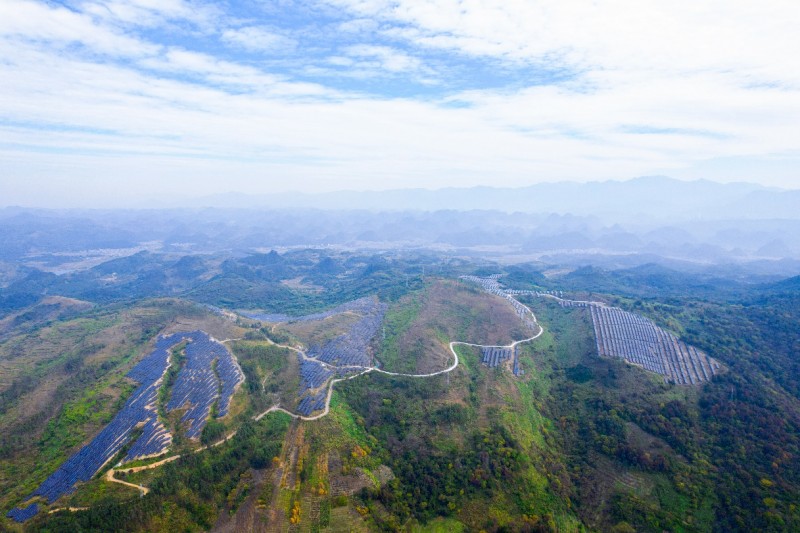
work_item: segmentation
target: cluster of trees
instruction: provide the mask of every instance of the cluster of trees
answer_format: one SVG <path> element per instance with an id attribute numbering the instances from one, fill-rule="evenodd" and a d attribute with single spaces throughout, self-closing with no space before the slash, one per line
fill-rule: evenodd
<path id="1" fill-rule="evenodd" d="M 132 531 L 155 530 L 155 521 L 169 530 L 207 530 L 212 528 L 220 511 L 228 501 L 228 496 L 234 494 L 232 500 L 241 501 L 237 497 L 239 480 L 251 469 L 263 469 L 270 465 L 273 457 L 279 454 L 290 419 L 286 415 L 274 414 L 258 422 L 246 421 L 234 437 L 224 445 L 211 448 L 200 454 L 186 454 L 178 460 L 160 467 L 150 492 L 146 496 L 122 500 L 111 498 L 101 501 L 86 511 L 43 515 L 31 521 L 26 527 L 35 531 Z"/>
<path id="2" fill-rule="evenodd" d="M 445 401 L 443 397 L 452 394 L 445 376 L 422 380 L 398 380 L 372 375 L 369 380 L 354 380 L 340 384 L 339 392 L 355 411 L 373 443 L 371 455 L 391 468 L 395 478 L 380 488 L 365 488 L 359 495 L 375 526 L 386 531 L 397 531 L 416 523 L 425 523 L 437 517 L 457 517 L 476 504 L 502 506 L 506 518 L 488 514 L 471 517 L 469 526 L 488 531 L 557 531 L 557 526 L 551 509 L 564 507 L 565 503 L 556 501 L 550 486 L 544 493 L 531 480 L 531 469 L 547 475 L 550 468 L 560 474 L 557 464 L 546 465 L 542 457 L 531 457 L 514 432 L 494 408 L 489 408 L 488 423 L 477 419 L 479 396 L 468 395 L 466 404 Z M 464 384 L 457 384 L 454 376 L 451 386 L 459 390 Z M 484 368 L 482 372 L 495 372 Z"/>
<path id="3" fill-rule="evenodd" d="M 661 485 L 647 497 L 635 491 L 617 491 L 604 512 L 603 528 L 623 522 L 639 531 L 690 528 L 722 531 L 788 531 L 800 528 L 797 495 L 800 494 L 800 299 L 790 293 L 734 303 L 672 297 L 667 304 L 651 300 L 619 300 L 663 324 L 685 326 L 684 339 L 720 360 L 725 369 L 701 388 L 672 387 L 648 379 L 639 372 L 604 360 L 587 361 L 556 379 L 549 405 L 552 418 L 564 417 L 565 422 L 557 434 L 575 489 L 572 497 L 581 511 L 591 500 L 592 488 L 597 482 L 597 455 L 608 457 L 619 467 Z M 642 432 L 652 440 L 644 445 L 635 433 Z M 631 371 L 640 373 L 638 382 L 630 380 Z"/>
<path id="4" fill-rule="evenodd" d="M 381 502 L 404 523 L 410 517 L 425 522 L 437 516 L 446 516 L 461 508 L 466 499 L 478 496 L 490 497 L 504 483 L 514 485 L 516 474 L 526 462 L 518 444 L 501 425 L 485 431 L 480 430 L 473 433 L 462 450 L 440 450 L 431 442 L 420 441 L 404 447 L 403 451 L 391 457 L 391 467 L 397 477 L 382 488 L 368 495 Z"/>

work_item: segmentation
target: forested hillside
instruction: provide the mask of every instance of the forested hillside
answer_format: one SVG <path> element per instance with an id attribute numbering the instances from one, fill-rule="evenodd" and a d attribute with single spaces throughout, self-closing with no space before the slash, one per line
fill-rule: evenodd
<path id="1" fill-rule="evenodd" d="M 524 322 L 512 302 L 452 275 L 422 275 L 422 265 L 409 258 L 354 258 L 301 254 L 264 254 L 229 263 L 179 261 L 199 279 L 226 280 L 224 292 L 196 292 L 213 284 L 188 287 L 182 298 L 138 299 L 45 300 L 6 316 L 0 340 L 1 501 L 5 510 L 37 501 L 40 513 L 20 524 L 4 516 L 2 526 L 21 531 L 313 530 L 660 531 L 785 531 L 799 528 L 800 442 L 799 295 L 795 282 L 716 289 L 711 283 L 700 296 L 679 296 L 680 275 L 672 273 L 660 297 L 657 277 L 650 277 L 649 295 L 643 295 L 637 273 L 615 278 L 615 292 L 589 282 L 603 272 L 578 271 L 561 278 L 533 269 L 448 264 L 451 273 L 501 274 L 497 281 L 518 291 L 517 301 L 535 314 L 537 325 Z M 223 341 L 236 359 L 245 379 L 220 417 L 215 403 L 199 437 L 192 438 L 180 412 L 167 409 L 187 358 L 184 344 L 174 346 L 157 401 L 158 416 L 173 437 L 168 452 L 119 465 L 128 449 L 73 492 L 51 503 L 27 497 L 68 457 L 91 439 L 117 414 L 137 384 L 125 375 L 150 351 L 159 334 L 202 330 Z M 648 319 L 719 362 L 719 371 L 707 382 L 681 385 L 616 357 L 599 357 L 590 307 L 565 306 L 566 298 L 596 301 Z M 285 308 L 277 292 L 269 300 L 238 293 L 229 283 L 243 279 L 258 292 L 273 287 L 288 295 Z M 500 347 L 531 337 L 508 352 L 514 356 L 487 364 L 483 346 Z M 131 269 L 147 271 L 147 260 Z"/>

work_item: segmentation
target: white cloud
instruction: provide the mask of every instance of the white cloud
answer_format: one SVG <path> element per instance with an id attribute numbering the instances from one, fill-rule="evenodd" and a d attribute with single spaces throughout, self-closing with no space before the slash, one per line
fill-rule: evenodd
<path id="1" fill-rule="evenodd" d="M 13 53 L 15 39 L 39 42 L 51 47 L 61 47 L 69 45 L 80 44 L 93 53 L 108 54 L 116 56 L 140 56 L 156 52 L 160 47 L 137 39 L 95 23 L 91 18 L 62 7 L 53 7 L 37 2 L 22 0 L 4 0 L 0 5 L 0 36 L 7 38 L 5 49 L 10 53 Z"/>
<path id="2" fill-rule="evenodd" d="M 375 20 L 368 18 L 354 18 L 338 24 L 337 28 L 338 32 L 354 34 L 368 34 L 378 29 L 379 25 Z"/>
<path id="3" fill-rule="evenodd" d="M 289 49 L 294 47 L 296 43 L 291 39 L 262 27 L 252 26 L 249 26 L 240 28 L 223 30 L 221 37 L 222 41 L 228 44 L 242 48 L 251 51 L 272 51 Z"/>
<path id="4" fill-rule="evenodd" d="M 356 63 L 354 59 L 348 57 L 338 56 L 334 56 L 327 58 L 326 62 L 332 65 L 340 67 L 352 67 Z"/>
<path id="5" fill-rule="evenodd" d="M 769 0 L 762 2 L 708 0 L 701 2 L 686 0 L 663 2 L 654 0 L 598 1 L 591 0 L 559 1 L 511 1 L 507 2 L 443 0 L 420 2 L 413 0 L 329 0 L 335 5 L 349 9 L 358 17 L 369 16 L 391 24 L 390 35 L 405 39 L 411 44 L 458 51 L 465 54 L 525 63 L 553 62 L 580 70 L 605 69 L 627 69 L 676 73 L 711 70 L 798 80 L 800 59 L 787 51 L 800 49 L 800 34 L 793 30 L 800 15 L 800 4 L 792 1 Z"/>
<path id="6" fill-rule="evenodd" d="M 150 27 L 167 26 L 175 22 L 188 23 L 197 28 L 207 31 L 214 30 L 221 15 L 219 10 L 211 4 L 181 0 L 106 0 L 101 2 L 88 1 L 78 4 L 81 11 L 99 20 L 117 25 Z"/>
<path id="7" fill-rule="evenodd" d="M 212 16 L 188 2 L 114 2 L 104 11 L 94 2 L 81 12 L 30 1 L 6 0 L 0 7 L 0 137 L 1 185 L 37 176 L 55 181 L 88 179 L 101 190 L 107 176 L 136 183 L 146 174 L 154 187 L 178 189 L 191 179 L 197 191 L 373 188 L 493 184 L 518 185 L 547 180 L 620 178 L 671 170 L 683 175 L 705 161 L 746 157 L 763 160 L 780 153 L 794 159 L 800 151 L 800 68 L 795 50 L 800 50 L 800 38 L 792 24 L 799 8 L 794 3 L 690 2 L 495 2 L 334 0 L 352 12 L 355 22 L 338 25 L 346 39 L 309 43 L 302 31 L 271 30 L 260 21 Z M 477 57 L 520 76 L 545 68 L 569 70 L 566 80 L 508 87 L 479 90 L 460 89 L 450 94 L 419 99 L 342 89 L 341 76 L 381 77 L 385 84 L 439 80 L 459 84 L 429 66 L 431 50 L 443 61 Z M 179 46 L 133 30 L 138 26 L 159 27 L 177 20 L 202 25 L 232 47 L 216 52 L 207 36 L 194 51 L 189 40 Z M 237 46 L 267 58 L 294 45 L 298 64 L 273 73 L 253 59 L 236 58 Z M 337 89 L 295 79 L 316 75 L 324 80 L 338 72 Z M 382 44 L 365 44 L 359 37 L 383 34 Z M 315 58 L 305 57 L 304 46 L 314 46 Z"/>
<path id="8" fill-rule="evenodd" d="M 411 73 L 423 71 L 427 73 L 431 73 L 418 58 L 413 57 L 401 51 L 386 46 L 364 45 L 348 46 L 344 51 L 346 55 L 356 59 L 356 65 L 360 65 L 364 67 L 375 68 L 392 73 L 406 72 Z"/>

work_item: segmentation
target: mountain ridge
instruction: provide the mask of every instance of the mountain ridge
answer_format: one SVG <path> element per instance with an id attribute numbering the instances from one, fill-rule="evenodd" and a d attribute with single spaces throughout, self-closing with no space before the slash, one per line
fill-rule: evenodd
<path id="1" fill-rule="evenodd" d="M 585 182 L 546 182 L 520 187 L 500 187 L 480 186 L 460 188 L 452 187 L 437 189 L 393 189 L 378 191 L 343 190 L 318 193 L 286 192 L 256 195 L 235 192 L 199 197 L 195 204 L 211 207 L 226 207 L 305 208 L 342 210 L 353 209 L 397 211 L 407 210 L 430 211 L 449 209 L 459 211 L 476 210 L 495 210 L 507 212 L 597 215 L 604 218 L 635 217 L 659 218 L 676 217 L 696 219 L 736 217 L 759 218 L 780 216 L 794 219 L 799 216 L 793 208 L 795 197 L 800 197 L 800 191 L 771 188 L 748 182 L 719 183 L 704 179 L 687 181 L 661 176 L 646 176 L 625 181 L 613 180 Z"/>

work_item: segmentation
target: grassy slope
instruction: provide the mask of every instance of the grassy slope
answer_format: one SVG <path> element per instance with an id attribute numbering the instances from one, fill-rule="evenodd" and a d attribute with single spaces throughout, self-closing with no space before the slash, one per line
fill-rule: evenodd
<path id="1" fill-rule="evenodd" d="M 436 527 L 482 529 L 552 526 L 568 531 L 582 528 L 566 501 L 555 491 L 548 465 L 552 453 L 546 436 L 553 424 L 543 415 L 538 395 L 547 393 L 547 378 L 540 373 L 537 353 L 549 342 L 545 339 L 534 346 L 522 348 L 523 364 L 528 371 L 523 378 L 516 378 L 506 369 L 489 369 L 480 365 L 478 349 L 458 346 L 462 365 L 448 376 L 422 379 L 396 378 L 374 375 L 342 385 L 340 394 L 363 420 L 365 431 L 376 440 L 376 452 L 398 477 L 383 488 L 362 493 L 371 528 Z M 513 311 L 501 299 L 485 295 L 455 281 L 432 282 L 425 291 L 410 295 L 387 314 L 387 339 L 378 355 L 389 369 L 416 369 L 425 365 L 426 352 L 436 358 L 440 369 L 442 357 L 435 352 L 403 350 L 433 337 L 445 348 L 448 340 L 467 340 L 472 342 L 503 343 L 525 336 Z M 425 483 L 433 483 L 432 491 L 419 490 Z"/>
<path id="2" fill-rule="evenodd" d="M 562 467 L 561 480 L 565 497 L 572 498 L 582 519 L 593 528 L 608 529 L 631 523 L 640 531 L 666 529 L 677 531 L 708 530 L 711 526 L 708 510 L 713 498 L 686 457 L 662 439 L 646 431 L 637 424 L 636 414 L 629 411 L 634 406 L 667 406 L 673 402 L 697 404 L 697 389 L 666 385 L 656 376 L 622 362 L 596 358 L 592 344 L 590 320 L 583 309 L 564 309 L 543 300 L 531 301 L 554 342 L 542 356 L 548 361 L 550 390 L 546 402 L 546 411 L 557 426 L 551 442 Z M 687 490 L 687 483 L 698 489 L 694 494 Z"/>
<path id="3" fill-rule="evenodd" d="M 386 370 L 399 372 L 416 373 L 434 372 L 445 367 L 453 359 L 447 344 L 453 340 L 491 344 L 504 344 L 531 335 L 523 329 L 512 308 L 501 298 L 487 295 L 468 285 L 452 280 L 435 279 L 429 282 L 421 289 L 411 292 L 389 309 L 384 322 L 386 337 L 381 336 L 376 344 L 376 355 Z"/>
<path id="4" fill-rule="evenodd" d="M 124 376 L 151 348 L 153 338 L 160 331 L 170 327 L 202 326 L 220 335 L 230 328 L 219 319 L 199 311 L 196 307 L 172 300 L 161 300 L 129 308 L 119 307 L 93 310 L 80 317 L 47 325 L 25 334 L 13 336 L 0 347 L 0 352 L 15 363 L 14 372 L 6 373 L 8 401 L 0 418 L 1 451 L 0 456 L 0 509 L 10 509 L 31 492 L 70 455 L 90 440 L 119 410 L 136 385 Z M 107 487 L 105 483 L 92 481 L 71 499 L 81 502 L 92 501 L 120 492 L 117 487 Z"/>
<path id="5" fill-rule="evenodd" d="M 315 422 L 293 422 L 275 413 L 245 432 L 264 444 L 255 447 L 244 437 L 167 468 L 131 474 L 130 481 L 160 488 L 140 505 L 159 502 L 138 525 L 149 531 L 236 526 L 239 530 L 261 522 L 282 530 L 290 527 L 303 531 L 355 531 L 406 528 L 415 531 L 522 529 L 572 531 L 582 530 L 701 531 L 711 530 L 717 501 L 713 484 L 716 459 L 700 436 L 709 422 L 698 419 L 699 400 L 709 395 L 706 390 L 666 385 L 656 377 L 624 363 L 595 357 L 590 321 L 582 309 L 564 309 L 540 300 L 529 301 L 547 330 L 535 343 L 522 347 L 523 377 L 514 377 L 507 368 L 489 369 L 480 365 L 478 349 L 458 346 L 462 365 L 449 375 L 425 379 L 395 378 L 374 373 L 337 385 L 329 416 Z M 410 293 L 391 306 L 386 321 L 386 340 L 379 336 L 375 354 L 388 370 L 440 369 L 444 364 L 448 340 L 499 343 L 522 337 L 516 317 L 502 300 L 481 293 L 455 281 L 428 281 L 425 287 Z M 249 379 L 236 398 L 237 414 L 228 421 L 229 428 L 252 425 L 244 421 L 283 394 L 291 395 L 293 354 L 252 338 L 232 345 Z M 656 319 L 680 332 L 683 324 L 694 327 L 697 318 L 671 315 L 668 308 L 651 306 L 647 310 L 662 313 Z M 210 475 L 221 464 L 228 465 L 210 490 L 190 484 L 197 476 Z M 784 498 L 764 499 L 767 517 L 783 510 Z M 764 490 L 776 493 L 784 484 L 777 473 L 762 483 Z M 96 485 L 97 496 L 125 501 L 126 495 Z M 255 386 L 255 381 L 266 379 L 266 388 Z"/>
<path id="6" fill-rule="evenodd" d="M 458 347 L 464 363 L 452 375 L 426 379 L 395 378 L 373 374 L 338 384 L 329 416 L 313 422 L 294 422 L 281 451 L 265 474 L 253 474 L 258 481 L 232 518 L 223 517 L 221 523 L 244 528 L 260 520 L 279 530 L 291 526 L 294 515 L 301 530 L 326 531 L 390 528 L 406 525 L 421 530 L 457 530 L 463 526 L 545 524 L 549 522 L 572 531 L 580 527 L 573 513 L 550 487 L 545 465 L 543 428 L 550 424 L 524 396 L 539 386 L 521 384 L 506 371 L 481 368 L 476 349 Z M 518 335 L 518 321 L 502 300 L 478 292 L 455 281 L 430 282 L 425 290 L 413 292 L 391 307 L 386 320 L 387 337 L 378 339 L 376 354 L 387 369 L 418 369 L 432 364 L 424 360 L 426 351 L 407 353 L 403 348 L 433 338 L 439 351 L 428 352 L 440 368 L 450 339 L 509 341 Z M 491 440 L 485 447 L 499 468 L 507 468 L 515 483 L 502 484 L 489 478 L 488 487 L 458 493 L 461 488 L 441 486 L 450 518 L 433 519 L 437 514 L 404 514 L 381 494 L 405 490 L 404 473 L 397 468 L 403 453 L 418 453 L 417 445 L 424 442 L 435 454 L 454 459 L 471 453 L 477 437 Z M 513 453 L 517 459 L 504 465 L 505 453 Z M 528 378 L 534 382 L 537 373 L 529 372 Z M 237 354 L 244 344 L 236 343 Z"/>

